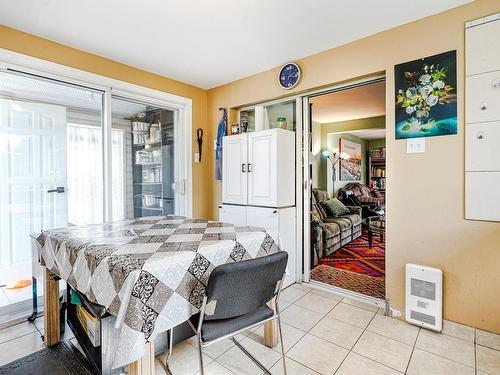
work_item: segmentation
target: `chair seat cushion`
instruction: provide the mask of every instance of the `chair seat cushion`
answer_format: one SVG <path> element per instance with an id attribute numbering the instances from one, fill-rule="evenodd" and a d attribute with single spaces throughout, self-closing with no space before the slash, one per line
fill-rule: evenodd
<path id="1" fill-rule="evenodd" d="M 274 312 L 272 309 L 266 306 L 262 306 L 253 312 L 238 317 L 226 319 L 204 321 L 202 329 L 202 342 L 208 342 L 219 338 L 264 320 L 273 316 Z"/>

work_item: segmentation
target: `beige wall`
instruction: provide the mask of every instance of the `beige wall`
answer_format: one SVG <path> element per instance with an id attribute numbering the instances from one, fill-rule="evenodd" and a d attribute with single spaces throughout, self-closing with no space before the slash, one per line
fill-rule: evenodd
<path id="1" fill-rule="evenodd" d="M 197 150 L 195 132 L 198 127 L 204 128 L 204 133 L 208 134 L 207 123 L 207 91 L 187 84 L 138 69 L 104 58 L 72 48 L 47 40 L 0 25 L 0 48 L 9 50 L 42 59 L 138 85 L 178 95 L 192 99 L 193 117 L 193 150 Z M 205 156 L 199 164 L 193 162 L 193 213 L 195 217 L 207 218 L 209 213 L 211 190 L 210 161 Z M 204 150 L 210 149 L 205 145 Z"/>
<path id="2" fill-rule="evenodd" d="M 471 221 L 464 220 L 464 22 L 500 11 L 500 2 L 496 0 L 478 0 L 464 6 L 330 50 L 297 61 L 303 69 L 303 81 L 291 92 L 280 89 L 276 79 L 279 67 L 208 91 L 209 138 L 214 139 L 218 117 L 218 106 L 233 107 L 272 99 L 384 71 L 387 76 L 386 96 L 387 114 L 387 174 L 389 178 L 387 194 L 387 294 L 396 309 L 404 311 L 404 265 L 411 262 L 444 269 L 444 315 L 446 319 L 500 333 L 500 223 Z M 426 154 L 406 155 L 404 141 L 396 141 L 394 134 L 394 65 L 403 62 L 453 49 L 458 50 L 458 97 L 459 135 L 428 138 Z M 213 184 L 211 217 L 217 217 L 217 206 L 220 201 L 220 184 Z M 213 173 L 210 167 L 211 181 Z"/>

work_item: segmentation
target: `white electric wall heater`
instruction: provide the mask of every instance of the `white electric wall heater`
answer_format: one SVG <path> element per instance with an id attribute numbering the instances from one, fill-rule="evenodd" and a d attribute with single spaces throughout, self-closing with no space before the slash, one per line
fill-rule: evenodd
<path id="1" fill-rule="evenodd" d="M 406 321 L 412 324 L 420 326 L 431 330 L 440 332 L 442 329 L 442 271 L 439 269 L 418 265 L 406 264 Z"/>

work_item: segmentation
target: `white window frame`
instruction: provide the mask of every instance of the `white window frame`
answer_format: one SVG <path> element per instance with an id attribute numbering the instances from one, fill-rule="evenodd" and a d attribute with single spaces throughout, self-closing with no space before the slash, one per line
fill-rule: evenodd
<path id="1" fill-rule="evenodd" d="M 174 111 L 179 130 L 178 135 L 178 153 L 176 153 L 179 168 L 178 179 L 175 187 L 182 192 L 183 199 L 175 203 L 180 215 L 192 217 L 192 200 L 193 196 L 192 187 L 192 99 L 144 87 L 59 64 L 0 48 L 0 71 L 21 72 L 85 87 L 103 92 L 103 161 L 104 165 L 103 172 L 104 199 L 103 216 L 105 222 L 110 220 L 112 214 L 111 207 L 111 137 L 112 121 L 111 94 L 131 100 L 144 102 Z"/>

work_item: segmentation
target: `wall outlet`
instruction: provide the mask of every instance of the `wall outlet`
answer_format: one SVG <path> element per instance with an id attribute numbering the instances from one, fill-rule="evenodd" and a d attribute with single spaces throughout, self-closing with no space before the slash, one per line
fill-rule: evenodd
<path id="1" fill-rule="evenodd" d="M 407 152 L 408 154 L 413 153 L 424 153 L 426 148 L 426 145 L 425 138 L 410 138 L 412 139 L 407 139 Z"/>
<path id="2" fill-rule="evenodd" d="M 392 308 L 390 309 L 391 317 L 395 317 L 396 318 L 401 317 L 401 312 L 398 310 Z"/>
<path id="3" fill-rule="evenodd" d="M 194 156 L 194 162 L 196 163 L 200 163 L 200 155 L 199 153 L 195 153 Z"/>

